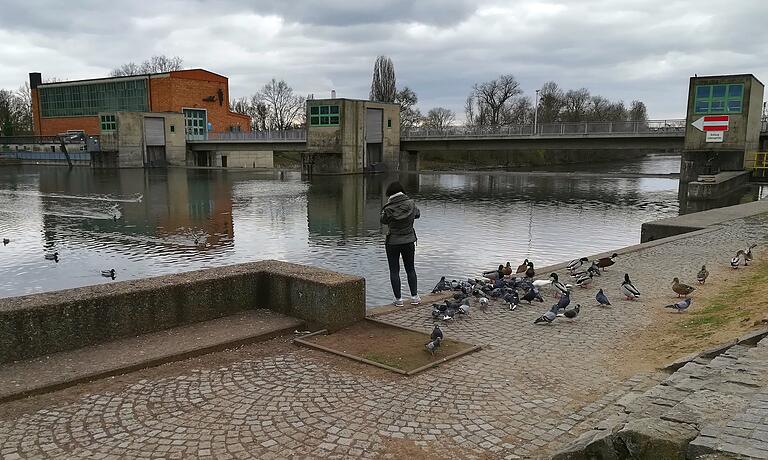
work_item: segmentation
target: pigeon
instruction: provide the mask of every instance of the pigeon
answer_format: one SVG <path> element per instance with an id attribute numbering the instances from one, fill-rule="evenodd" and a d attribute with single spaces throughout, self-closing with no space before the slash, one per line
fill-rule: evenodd
<path id="1" fill-rule="evenodd" d="M 5 246 L 9 244 L 10 242 L 11 241 L 7 238 L 3 238 L 3 245 Z"/>
<path id="2" fill-rule="evenodd" d="M 516 309 L 519 304 L 520 300 L 518 295 L 516 291 L 512 290 L 512 292 L 507 293 L 503 296 L 503 300 L 509 305 L 509 310 L 511 311 Z"/>
<path id="3" fill-rule="evenodd" d="M 580 311 L 580 304 L 577 304 L 573 309 L 569 310 L 565 310 L 563 314 L 559 314 L 556 316 L 561 316 L 566 318 L 572 321 L 574 319 L 577 317 Z"/>
<path id="4" fill-rule="evenodd" d="M 597 264 L 598 267 L 604 269 L 616 263 L 612 260 L 618 256 L 615 252 L 610 257 L 606 257 L 598 259 Z"/>
<path id="5" fill-rule="evenodd" d="M 111 269 L 107 270 L 102 270 L 101 272 L 101 276 L 111 278 L 114 280 L 115 278 L 115 269 Z"/>
<path id="6" fill-rule="evenodd" d="M 596 295 L 596 299 L 599 304 L 605 306 L 610 306 L 611 304 L 609 300 L 605 294 L 604 295 L 603 289 L 600 289 Z"/>
<path id="7" fill-rule="evenodd" d="M 589 272 L 587 272 L 587 273 L 579 277 L 576 281 L 576 285 L 583 288 L 587 288 L 592 282 L 593 275 Z"/>
<path id="8" fill-rule="evenodd" d="M 535 320 L 533 324 L 544 323 L 550 324 L 554 321 L 557 316 L 556 311 L 558 305 L 554 305 L 551 309 Z"/>
<path id="9" fill-rule="evenodd" d="M 490 297 L 497 298 L 501 297 L 503 294 L 503 292 L 501 288 L 494 288 L 489 294 Z"/>
<path id="10" fill-rule="evenodd" d="M 587 269 L 587 272 L 592 274 L 594 276 L 602 276 L 597 262 L 593 261 L 591 266 Z"/>
<path id="11" fill-rule="evenodd" d="M 442 342 L 442 338 L 440 337 L 436 337 L 438 338 L 433 339 L 425 345 L 425 348 L 433 355 Z"/>
<path id="12" fill-rule="evenodd" d="M 584 262 L 588 262 L 588 258 L 584 257 L 583 257 L 579 259 L 575 259 L 569 262 L 566 268 L 568 271 L 572 273 L 576 271 L 581 268 L 584 263 Z"/>
<path id="13" fill-rule="evenodd" d="M 535 287 L 531 287 L 522 298 L 521 299 L 526 301 L 530 304 L 533 300 L 536 300 L 540 302 L 543 302 L 543 298 L 541 296 L 539 292 Z"/>
<path id="14" fill-rule="evenodd" d="M 692 302 L 692 298 L 686 298 L 673 304 L 667 305 L 666 304 L 665 308 L 672 308 L 678 311 L 679 312 L 681 312 L 685 310 L 690 306 Z"/>
<path id="15" fill-rule="evenodd" d="M 488 310 L 487 309 L 489 303 L 489 299 L 485 297 L 481 297 L 479 300 L 481 309 L 484 313 Z"/>
<path id="16" fill-rule="evenodd" d="M 708 270 L 707 270 L 705 264 L 704 266 L 703 264 L 701 269 L 697 274 L 697 280 L 700 284 L 704 284 L 709 274 Z"/>
<path id="17" fill-rule="evenodd" d="M 621 291 L 624 296 L 629 300 L 634 300 L 640 297 L 640 293 L 638 289 L 634 287 L 630 280 L 629 275 L 625 273 L 624 280 L 621 285 Z"/>
<path id="18" fill-rule="evenodd" d="M 464 315 L 469 315 L 470 307 L 469 305 L 463 304 L 458 307 L 458 312 Z"/>
<path id="19" fill-rule="evenodd" d="M 560 310 L 565 310 L 566 308 L 570 303 L 570 296 L 567 292 L 566 294 L 562 295 L 559 300 L 558 303 L 553 306 L 553 310 L 554 309 L 556 313 Z"/>
<path id="20" fill-rule="evenodd" d="M 528 267 L 529 260 L 527 259 L 525 259 L 523 263 L 517 267 L 516 273 L 522 273 L 526 271 Z"/>
<path id="21" fill-rule="evenodd" d="M 433 293 L 441 292 L 445 290 L 450 290 L 451 286 L 449 282 L 447 282 L 445 276 L 442 276 L 439 281 L 433 289 L 432 292 Z"/>
<path id="22" fill-rule="evenodd" d="M 451 284 L 451 289 L 458 289 L 460 286 L 458 281 L 456 280 L 452 280 L 450 286 Z"/>
<path id="23" fill-rule="evenodd" d="M 684 284 L 680 283 L 678 277 L 674 277 L 672 284 L 672 290 L 680 297 L 686 296 L 692 293 L 695 289 L 694 287 Z"/>
<path id="24" fill-rule="evenodd" d="M 435 323 L 433 330 L 431 334 L 431 340 L 434 340 L 438 338 L 442 339 L 443 337 L 443 333 L 439 325 Z"/>

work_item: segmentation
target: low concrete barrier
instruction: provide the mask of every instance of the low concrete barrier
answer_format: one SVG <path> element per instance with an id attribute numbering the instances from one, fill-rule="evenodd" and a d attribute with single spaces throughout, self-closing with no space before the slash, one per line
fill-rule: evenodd
<path id="1" fill-rule="evenodd" d="M 185 324 L 213 319 L 249 309 L 265 308 L 304 320 L 310 328 L 338 329 L 365 318 L 365 279 L 316 268 L 276 261 L 256 262 L 155 277 L 10 298 L 0 299 L 0 363 L 14 361 L 77 348 L 120 338 L 153 332 Z"/>

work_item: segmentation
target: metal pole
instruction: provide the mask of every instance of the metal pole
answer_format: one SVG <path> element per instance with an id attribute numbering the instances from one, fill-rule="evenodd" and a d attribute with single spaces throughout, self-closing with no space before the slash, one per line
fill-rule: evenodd
<path id="1" fill-rule="evenodd" d="M 536 95 L 534 103 L 535 103 L 534 110 L 534 135 L 538 135 L 537 124 L 538 105 L 539 103 L 539 95 L 540 89 L 534 90 Z"/>

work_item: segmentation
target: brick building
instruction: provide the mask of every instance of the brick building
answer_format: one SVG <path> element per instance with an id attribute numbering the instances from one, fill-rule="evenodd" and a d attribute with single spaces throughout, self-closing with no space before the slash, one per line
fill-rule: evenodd
<path id="1" fill-rule="evenodd" d="M 168 112 L 183 113 L 186 136 L 203 137 L 209 131 L 250 131 L 250 117 L 229 111 L 228 78 L 203 69 L 192 69 L 163 73 L 60 82 L 43 84 L 41 73 L 30 73 L 30 79 L 35 133 L 39 135 L 54 135 L 69 131 L 84 131 L 88 134 L 97 134 L 115 129 L 115 112 Z"/>

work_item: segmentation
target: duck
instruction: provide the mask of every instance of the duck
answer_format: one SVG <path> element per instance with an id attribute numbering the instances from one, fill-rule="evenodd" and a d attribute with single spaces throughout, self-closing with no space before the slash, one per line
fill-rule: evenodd
<path id="1" fill-rule="evenodd" d="M 555 289 L 555 296 L 565 295 L 569 293 L 568 286 L 559 281 L 558 275 L 555 273 L 551 273 L 550 275 L 552 287 Z"/>
<path id="2" fill-rule="evenodd" d="M 672 284 L 672 290 L 676 293 L 678 297 L 686 296 L 692 293 L 695 289 L 694 287 L 684 284 L 680 283 L 678 277 L 674 277 Z"/>
<path id="3" fill-rule="evenodd" d="M 588 258 L 584 257 L 583 257 L 579 259 L 575 259 L 569 262 L 566 268 L 568 271 L 572 273 L 580 269 L 585 262 L 588 262 Z"/>
<path id="4" fill-rule="evenodd" d="M 528 262 L 528 267 L 525 272 L 526 277 L 531 278 L 533 278 L 535 275 L 534 265 L 533 262 Z"/>
<path id="5" fill-rule="evenodd" d="M 504 275 L 503 276 L 504 265 L 500 264 L 498 268 L 494 270 L 483 272 L 483 276 L 486 278 L 493 280 L 502 279 Z"/>
<path id="6" fill-rule="evenodd" d="M 530 261 L 526 258 L 522 264 L 517 267 L 517 269 L 516 273 L 522 273 L 526 271 L 528 267 L 529 262 Z"/>
<path id="7" fill-rule="evenodd" d="M 757 245 L 755 244 L 751 244 L 745 251 L 744 257 L 745 263 L 745 267 L 747 264 L 747 262 L 751 262 L 753 260 L 752 249 L 754 249 Z"/>
<path id="8" fill-rule="evenodd" d="M 700 284 L 704 284 L 709 274 L 708 270 L 706 269 L 706 265 L 702 265 L 701 269 L 697 274 L 697 280 Z"/>
<path id="9" fill-rule="evenodd" d="M 591 284 L 593 280 L 593 276 L 591 272 L 588 272 L 576 279 L 576 285 L 582 288 L 586 288 Z"/>
<path id="10" fill-rule="evenodd" d="M 505 276 L 511 275 L 512 274 L 512 270 L 511 263 L 508 261 L 502 271 L 502 274 Z"/>
<path id="11" fill-rule="evenodd" d="M 102 270 L 101 272 L 101 276 L 110 278 L 114 279 L 115 277 L 115 269 L 111 269 L 107 270 Z"/>
<path id="12" fill-rule="evenodd" d="M 4 246 L 8 245 L 10 243 L 10 239 L 6 238 L 2 238 L 4 239 L 2 241 Z"/>
<path id="13" fill-rule="evenodd" d="M 598 259 L 597 264 L 598 267 L 604 270 L 608 267 L 616 263 L 612 260 L 618 256 L 615 252 L 609 257 L 605 257 Z"/>
<path id="14" fill-rule="evenodd" d="M 630 280 L 629 275 L 625 273 L 624 280 L 621 285 L 621 291 L 624 296 L 629 300 L 635 300 L 640 297 L 640 293 L 638 289 L 634 286 Z"/>
<path id="15" fill-rule="evenodd" d="M 44 258 L 47 260 L 53 260 L 56 262 L 58 262 L 59 258 L 59 253 L 57 252 L 53 252 L 55 253 L 48 253 L 44 255 Z"/>
<path id="16" fill-rule="evenodd" d="M 731 267 L 734 269 L 738 269 L 739 265 L 740 265 L 742 256 L 745 256 L 746 254 L 744 250 L 738 250 L 736 254 L 731 260 Z M 745 267 L 746 265 L 746 260 L 745 262 Z"/>

